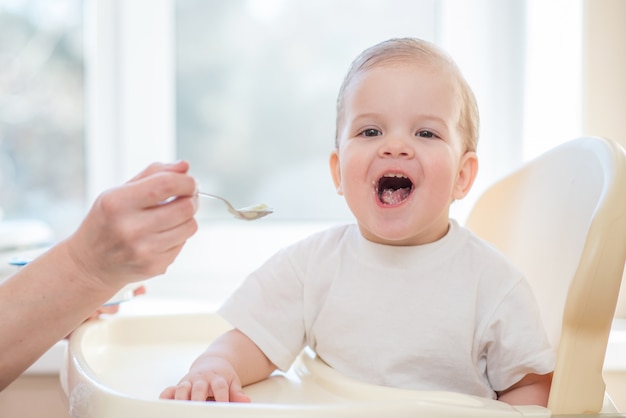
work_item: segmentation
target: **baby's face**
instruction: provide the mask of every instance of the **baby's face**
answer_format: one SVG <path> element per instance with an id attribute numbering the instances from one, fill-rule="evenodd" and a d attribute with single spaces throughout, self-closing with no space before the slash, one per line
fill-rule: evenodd
<path id="1" fill-rule="evenodd" d="M 349 207 L 357 219 L 362 234 L 371 241 L 394 245 L 417 245 L 435 241 L 447 233 L 449 218 L 449 206 L 453 200 L 464 197 L 476 176 L 477 164 L 475 153 L 464 152 L 462 137 L 458 127 L 461 99 L 453 82 L 448 75 L 416 63 L 395 64 L 371 68 L 357 76 L 346 89 L 343 121 L 338 134 L 339 147 L 330 157 L 331 170 L 338 192 L 344 195 Z"/>

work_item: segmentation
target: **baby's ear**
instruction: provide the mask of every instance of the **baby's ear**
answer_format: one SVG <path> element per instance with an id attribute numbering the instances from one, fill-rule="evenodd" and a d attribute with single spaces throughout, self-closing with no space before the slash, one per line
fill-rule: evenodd
<path id="1" fill-rule="evenodd" d="M 455 185 L 453 191 L 453 200 L 459 200 L 465 197 L 471 188 L 477 175 L 478 169 L 478 159 L 476 153 L 468 151 L 461 157 Z"/>
<path id="2" fill-rule="evenodd" d="M 336 190 L 339 195 L 343 195 L 341 180 L 341 175 L 339 155 L 337 148 L 330 154 L 329 165 L 331 174 Z"/>

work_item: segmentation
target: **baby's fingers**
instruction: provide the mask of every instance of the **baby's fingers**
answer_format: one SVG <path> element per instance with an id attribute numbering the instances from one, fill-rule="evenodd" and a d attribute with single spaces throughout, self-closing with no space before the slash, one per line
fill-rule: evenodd
<path id="1" fill-rule="evenodd" d="M 203 381 L 198 381 L 193 383 L 191 390 L 191 395 L 190 400 L 195 401 L 206 401 L 209 397 L 209 387 L 207 381 L 201 380 Z"/>
<path id="2" fill-rule="evenodd" d="M 220 377 L 216 377 L 211 383 L 209 388 L 209 383 L 203 380 L 199 380 L 192 383 L 188 380 L 182 381 L 177 385 L 168 387 L 158 396 L 162 399 L 201 401 L 213 400 L 221 402 L 229 402 L 229 389 L 226 380 Z"/>
<path id="3" fill-rule="evenodd" d="M 174 399 L 177 387 L 178 386 L 170 386 L 163 390 L 159 396 L 160 399 Z"/>
<path id="4" fill-rule="evenodd" d="M 251 402 L 250 398 L 246 395 L 239 385 L 232 384 L 230 392 L 230 402 L 240 402 L 247 403 Z"/>
<path id="5" fill-rule="evenodd" d="M 192 382 L 187 380 L 181 381 L 178 385 L 168 387 L 159 394 L 160 399 L 188 400 L 195 401 L 207 401 L 207 400 L 219 402 L 250 402 L 250 398 L 244 393 L 239 383 L 234 381 L 229 384 L 227 380 L 220 376 L 214 376 L 210 382 L 203 380 L 199 380 Z"/>
<path id="6" fill-rule="evenodd" d="M 184 381 L 179 383 L 175 388 L 174 386 L 174 395 L 173 399 L 178 400 L 191 400 L 191 392 L 192 386 L 191 382 L 187 381 Z"/>
<path id="7" fill-rule="evenodd" d="M 229 402 L 230 400 L 229 395 L 230 391 L 230 387 L 226 379 L 220 376 L 216 376 L 211 380 L 210 385 L 211 393 L 210 393 L 216 402 Z"/>
<path id="8" fill-rule="evenodd" d="M 203 380 L 199 380 L 194 382 L 186 381 L 180 382 L 176 387 L 170 387 L 163 391 L 160 397 L 166 399 L 201 401 L 206 401 L 209 396 L 209 386 L 207 382 Z"/>

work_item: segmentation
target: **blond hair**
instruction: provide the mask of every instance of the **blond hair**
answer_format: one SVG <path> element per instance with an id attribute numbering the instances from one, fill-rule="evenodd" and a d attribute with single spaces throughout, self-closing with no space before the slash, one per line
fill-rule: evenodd
<path id="1" fill-rule="evenodd" d="M 479 133 L 479 117 L 478 108 L 474 94 L 455 62 L 441 49 L 434 44 L 427 41 L 415 38 L 397 38 L 382 42 L 363 51 L 353 62 L 340 88 L 337 101 L 336 137 L 335 142 L 338 147 L 340 126 L 343 122 L 345 94 L 348 87 L 356 75 L 377 66 L 394 62 L 400 62 L 413 61 L 439 68 L 443 71 L 448 71 L 456 82 L 462 103 L 459 118 L 459 129 L 463 132 L 466 151 L 476 151 Z"/>

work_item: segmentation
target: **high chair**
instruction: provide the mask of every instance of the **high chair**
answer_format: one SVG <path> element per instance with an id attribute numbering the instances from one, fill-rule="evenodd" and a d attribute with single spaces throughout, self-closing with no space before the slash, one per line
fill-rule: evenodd
<path id="1" fill-rule="evenodd" d="M 549 417 L 553 414 L 574 414 L 601 411 L 605 390 L 601 371 L 626 255 L 626 154 L 613 141 L 584 137 L 557 147 L 524 166 L 489 188 L 478 201 L 468 220 L 468 226 L 513 259 L 527 275 L 535 293 L 552 342 L 558 349 L 557 363 L 548 408 L 529 406 L 513 407 L 502 402 L 451 392 L 401 390 L 358 382 L 341 375 L 305 349 L 288 373 L 278 373 L 245 389 L 254 403 L 238 404 L 158 400 L 160 391 L 179 379 L 212 339 L 230 327 L 215 314 L 119 317 L 87 323 L 74 332 L 70 340 L 66 365 L 62 368 L 61 383 L 68 398 L 70 414 L 73 418 L 133 417 L 137 416 L 190 418 L 211 416 L 230 417 L 447 417 Z"/>
<path id="2" fill-rule="evenodd" d="M 484 239 L 490 241 L 518 265 L 526 275 L 536 296 L 551 342 L 557 349 L 557 359 L 548 407 L 554 414 L 599 412 L 602 408 L 605 391 L 602 370 L 606 347 L 616 305 L 626 257 L 626 158 L 624 149 L 611 140 L 598 138 L 580 138 L 556 147 L 495 184 L 480 197 L 468 219 L 467 226 Z"/>

